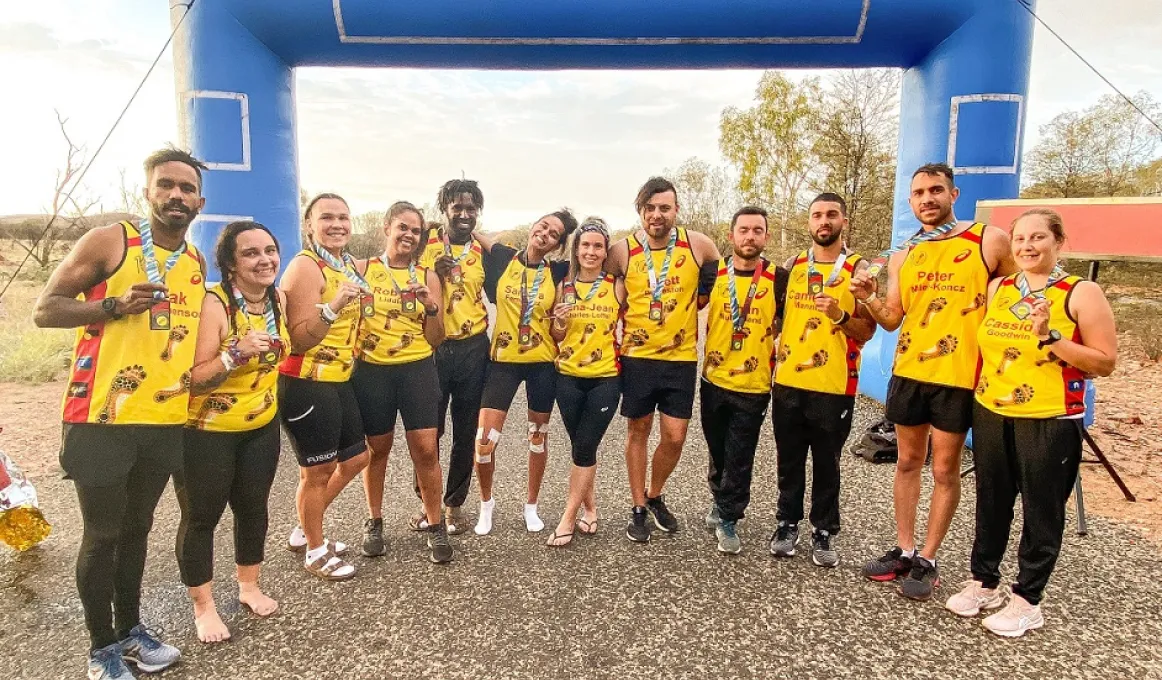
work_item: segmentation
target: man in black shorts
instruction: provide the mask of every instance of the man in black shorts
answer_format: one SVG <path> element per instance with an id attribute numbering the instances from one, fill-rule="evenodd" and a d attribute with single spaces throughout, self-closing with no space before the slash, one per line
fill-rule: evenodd
<path id="1" fill-rule="evenodd" d="M 34 318 L 39 327 L 84 328 L 75 345 L 63 413 L 61 467 L 75 485 L 83 523 L 83 535 L 77 561 L 76 580 L 90 638 L 89 680 L 132 680 L 126 660 L 145 672 L 158 672 L 179 661 L 180 650 L 162 642 L 140 620 L 141 585 L 155 508 L 171 475 L 182 468 L 184 426 L 188 416 L 190 378 L 200 309 L 205 295 L 205 263 L 200 253 L 185 241 L 189 225 L 206 202 L 201 193 L 203 164 L 187 153 L 171 148 L 154 153 L 145 162 L 150 217 L 136 226 L 127 222 L 96 228 L 84 234 L 53 274 L 37 302 Z"/>
<path id="2" fill-rule="evenodd" d="M 675 226 L 679 209 L 675 186 L 665 178 L 653 177 L 642 186 L 635 201 L 642 229 L 611 247 L 607 266 L 610 272 L 624 277 L 627 296 L 622 348 L 622 370 L 623 392 L 621 414 L 629 419 L 626 452 L 627 466 L 633 504 L 626 537 L 635 542 L 648 542 L 652 531 L 646 521 L 648 515 L 658 529 L 669 534 L 678 530 L 678 522 L 665 504 L 662 488 L 679 461 L 692 412 L 697 376 L 697 301 L 700 287 L 715 280 L 719 253 L 710 237 Z M 647 487 L 647 447 L 655 410 L 660 412 L 660 441 L 655 449 Z"/>

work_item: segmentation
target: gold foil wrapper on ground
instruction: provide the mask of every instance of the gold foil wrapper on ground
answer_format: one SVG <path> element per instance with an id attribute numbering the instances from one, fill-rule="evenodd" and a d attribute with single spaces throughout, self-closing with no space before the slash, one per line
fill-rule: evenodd
<path id="1" fill-rule="evenodd" d="M 0 541 L 6 544 L 17 551 L 23 552 L 37 545 L 50 535 L 52 527 L 38 508 L 25 505 L 0 512 Z"/>

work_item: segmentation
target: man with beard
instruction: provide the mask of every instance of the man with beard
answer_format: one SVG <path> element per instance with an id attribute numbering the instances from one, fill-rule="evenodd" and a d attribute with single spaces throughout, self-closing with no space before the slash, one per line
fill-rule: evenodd
<path id="1" fill-rule="evenodd" d="M 760 257 L 768 238 L 767 211 L 747 205 L 733 215 L 729 235 L 733 256 L 717 264 L 716 275 L 708 296 L 699 299 L 709 303 L 701 395 L 701 421 L 709 452 L 708 484 L 714 500 L 705 524 L 717 534 L 719 552 L 736 555 L 743 549 L 735 527 L 749 504 L 755 450 L 770 399 L 771 361 L 787 283 L 787 271 Z"/>
<path id="2" fill-rule="evenodd" d="M 984 316 L 988 280 L 1016 272 L 1007 234 L 999 228 L 956 220 L 952 209 L 958 195 L 951 167 L 938 163 L 922 166 L 913 173 L 909 202 L 923 228 L 893 252 L 886 264 L 888 271 L 886 294 L 879 296 L 876 275 L 885 263 L 879 258 L 852 278 L 851 291 L 879 325 L 890 331 L 900 329 L 885 415 L 896 427 L 899 454 L 894 485 L 897 545 L 863 568 L 864 577 L 885 583 L 904 576 L 899 593 L 912 599 L 928 600 L 939 581 L 935 556 L 952 520 L 960 495 L 960 456 L 970 424 L 979 358 L 977 332 Z M 931 438 L 933 487 L 925 546 L 917 553 L 914 535 L 922 472 Z"/>
<path id="3" fill-rule="evenodd" d="M 481 245 L 472 237 L 484 200 L 482 192 L 474 180 L 449 180 L 438 191 L 437 203 L 446 220 L 447 227 L 429 230 L 427 245 L 421 257 L 420 266 L 435 270 L 441 281 L 444 311 L 445 340 L 435 351 L 441 393 L 439 431 L 442 438 L 446 413 L 451 406 L 452 438 L 444 496 L 445 520 L 449 534 L 462 534 L 470 528 L 462 509 L 469 490 L 474 466 L 475 436 L 485 380 L 489 364 L 488 313 L 483 300 L 485 272 Z M 414 530 L 425 530 L 426 524 L 422 511 L 409 520 Z"/>
<path id="4" fill-rule="evenodd" d="M 608 271 L 624 277 L 627 295 L 622 352 L 623 397 L 620 414 L 629 419 L 625 458 L 634 503 L 626 535 L 632 542 L 649 542 L 651 534 L 647 514 L 658 529 L 668 534 L 678 530 L 678 522 L 664 502 L 663 487 L 680 458 L 692 412 L 697 376 L 697 300 L 700 287 L 716 278 L 720 256 L 710 237 L 675 226 L 679 208 L 675 186 L 663 177 L 653 177 L 640 188 L 635 203 L 643 229 L 610 247 Z M 655 410 L 660 412 L 660 441 L 655 449 L 647 487 L 647 446 Z"/>
<path id="5" fill-rule="evenodd" d="M 774 385 L 772 416 L 777 453 L 779 494 L 776 529 L 768 547 L 774 557 L 793 557 L 803 514 L 807 457 L 810 452 L 813 470 L 810 520 L 814 531 L 811 558 L 816 566 L 837 567 L 840 557 L 830 542 L 839 530 L 840 455 L 851 428 L 862 345 L 873 336 L 876 325 L 864 308 L 857 306 L 848 286 L 853 273 L 867 267 L 861 257 L 846 248 L 843 238 L 848 222 L 845 199 L 834 193 L 822 193 L 810 203 L 808 229 L 813 245 L 786 263 L 790 275 Z"/>
<path id="6" fill-rule="evenodd" d="M 78 328 L 64 404 L 60 465 L 75 485 L 84 527 L 75 576 L 91 642 L 88 671 L 89 680 L 133 678 L 124 661 L 132 661 L 143 672 L 157 672 L 179 661 L 180 650 L 162 642 L 140 621 L 140 591 L 153 513 L 172 472 L 180 470 L 199 311 L 205 294 L 205 263 L 200 253 L 186 241 L 187 228 L 206 202 L 201 194 L 203 164 L 187 153 L 171 148 L 156 152 L 144 161 L 150 216 L 136 227 L 127 221 L 89 231 L 76 244 L 50 278 L 35 307 L 35 321 L 39 327 Z"/>

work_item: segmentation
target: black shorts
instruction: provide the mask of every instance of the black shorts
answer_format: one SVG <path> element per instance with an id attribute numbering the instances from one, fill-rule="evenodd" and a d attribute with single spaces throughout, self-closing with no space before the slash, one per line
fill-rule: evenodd
<path id="1" fill-rule="evenodd" d="M 974 396 L 972 390 L 933 384 L 893 375 L 888 388 L 885 418 L 896 425 L 915 426 L 928 424 L 941 431 L 953 433 L 967 433 L 971 427 Z"/>
<path id="2" fill-rule="evenodd" d="M 303 379 L 283 374 L 279 376 L 280 418 L 291 442 L 300 466 L 305 467 L 349 460 L 365 450 L 363 426 L 358 405 L 350 382 L 326 382 Z"/>
<path id="3" fill-rule="evenodd" d="M 668 416 L 688 420 L 692 415 L 697 379 L 697 362 L 676 361 L 623 357 L 621 361 L 622 392 L 621 415 L 631 419 L 652 415 L 655 409 Z"/>
<path id="4" fill-rule="evenodd" d="M 85 423 L 63 423 L 59 462 L 67 478 L 83 486 L 98 487 L 109 486 L 128 476 L 131 469 L 139 462 L 155 466 L 158 471 L 170 474 L 180 473 L 183 461 L 184 425 L 109 425 Z"/>
<path id="5" fill-rule="evenodd" d="M 521 363 L 511 363 L 494 361 L 489 366 L 487 379 L 481 401 L 481 408 L 495 409 L 507 412 L 511 407 L 513 399 L 521 382 L 525 383 L 528 410 L 538 413 L 551 413 L 554 405 L 557 374 L 553 362 Z"/>
<path id="6" fill-rule="evenodd" d="M 439 425 L 439 405 L 440 397 L 438 377 L 434 358 L 428 357 L 420 360 L 400 364 L 386 365 L 357 361 L 350 382 L 357 400 L 366 436 L 377 436 L 387 434 L 394 430 L 398 412 L 402 420 L 405 431 L 433 429 Z"/>

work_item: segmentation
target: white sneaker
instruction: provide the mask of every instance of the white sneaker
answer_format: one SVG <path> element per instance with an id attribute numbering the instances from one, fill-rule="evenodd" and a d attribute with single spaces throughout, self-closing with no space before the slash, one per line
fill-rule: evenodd
<path id="1" fill-rule="evenodd" d="M 964 588 L 959 592 L 951 596 L 945 603 L 945 607 L 956 615 L 963 617 L 973 617 L 979 614 L 981 610 L 987 610 L 1001 607 L 1004 603 L 1004 596 L 999 588 L 985 589 L 979 581 L 971 580 L 964 584 Z"/>
<path id="2" fill-rule="evenodd" d="M 489 534 L 492 530 L 493 518 L 493 514 L 495 507 L 495 498 L 485 501 L 481 501 L 477 524 L 474 529 L 475 534 L 481 536 Z"/>
<path id="3" fill-rule="evenodd" d="M 537 504 L 524 504 L 524 516 L 527 532 L 536 533 L 542 531 L 545 525 L 538 515 L 537 510 Z"/>
<path id="4" fill-rule="evenodd" d="M 1004 609 L 984 619 L 981 624 L 991 632 L 999 636 L 1013 638 L 1022 636 L 1025 632 L 1043 627 L 1044 619 L 1038 605 L 1032 605 L 1022 597 L 1014 593 L 1010 597 L 1008 602 Z"/>

